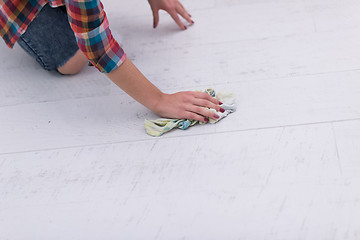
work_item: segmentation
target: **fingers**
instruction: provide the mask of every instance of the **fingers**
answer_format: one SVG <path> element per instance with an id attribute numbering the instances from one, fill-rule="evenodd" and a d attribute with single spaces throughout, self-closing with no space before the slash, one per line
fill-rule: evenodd
<path id="1" fill-rule="evenodd" d="M 191 14 L 188 13 L 184 7 L 180 2 L 178 2 L 179 6 L 190 16 L 188 17 L 192 17 Z"/>
<path id="2" fill-rule="evenodd" d="M 185 92 L 180 92 L 172 94 L 165 94 L 161 102 L 155 112 L 163 117 L 170 118 L 187 119 L 196 120 L 204 123 L 209 122 L 210 118 L 215 120 L 219 119 L 221 114 L 217 114 L 213 109 L 220 112 L 226 112 L 218 105 L 221 104 L 218 100 L 212 97 L 208 93 L 200 92 L 187 91 Z"/>
<path id="3" fill-rule="evenodd" d="M 152 9 L 153 15 L 153 28 L 156 28 L 158 26 L 159 20 L 159 10 L 157 9 Z"/>
<path id="4" fill-rule="evenodd" d="M 178 14 L 175 9 L 169 11 L 168 12 L 173 19 L 176 23 L 181 29 L 186 30 L 187 28 L 182 22 L 179 17 Z"/>
<path id="5" fill-rule="evenodd" d="M 212 102 L 208 100 L 203 99 L 195 98 L 193 101 L 194 104 L 201 107 L 205 107 L 214 109 L 219 112 L 224 112 L 225 110 L 219 106 L 219 105 Z"/>
<path id="6" fill-rule="evenodd" d="M 225 112 L 225 110 L 219 106 L 221 102 L 215 98 L 214 98 L 208 94 L 203 92 L 188 92 L 190 93 L 190 97 L 188 97 L 188 104 L 186 108 L 186 110 L 201 116 L 194 119 L 204 122 L 208 121 L 209 118 L 216 120 L 219 118 L 219 115 L 208 109 L 209 108 L 215 109 L 217 111 L 221 112 Z M 202 117 L 205 117 L 205 119 L 201 120 L 198 119 L 204 118 Z"/>
<path id="7" fill-rule="evenodd" d="M 209 122 L 209 119 L 205 117 L 200 115 L 193 112 L 190 112 L 190 111 L 186 113 L 185 116 L 186 119 L 195 120 L 199 121 L 204 123 Z"/>
<path id="8" fill-rule="evenodd" d="M 191 24 L 195 23 L 191 20 L 190 16 L 191 15 L 187 13 L 187 12 L 183 7 L 179 1 L 176 7 L 176 12 L 182 16 L 185 20 Z"/>
<path id="9" fill-rule="evenodd" d="M 211 111 L 206 108 L 200 107 L 195 105 L 191 105 L 188 110 L 194 113 L 202 116 L 208 119 L 211 118 L 215 120 L 219 118 L 219 115 Z"/>
<path id="10" fill-rule="evenodd" d="M 194 22 L 191 18 L 191 16 L 186 10 L 182 4 L 177 0 L 148 0 L 149 3 L 151 7 L 153 14 L 153 27 L 155 28 L 158 26 L 159 22 L 159 10 L 165 10 L 172 18 L 181 29 L 186 30 L 187 28 L 181 20 L 180 21 L 179 15 L 183 18 L 190 24 L 194 24 Z"/>
<path id="11" fill-rule="evenodd" d="M 217 105 L 221 105 L 222 103 L 218 100 L 215 98 L 204 92 L 193 92 L 193 96 L 200 99 L 204 99 L 209 101 Z"/>

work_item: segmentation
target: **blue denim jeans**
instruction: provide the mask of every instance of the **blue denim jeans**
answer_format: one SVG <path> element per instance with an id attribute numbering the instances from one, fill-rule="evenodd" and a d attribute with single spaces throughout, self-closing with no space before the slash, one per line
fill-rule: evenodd
<path id="1" fill-rule="evenodd" d="M 79 48 L 78 47 L 74 33 L 70 27 L 67 16 L 65 7 L 52 8 L 47 4 L 42 9 L 35 19 L 31 22 L 26 31 L 18 40 L 18 44 L 40 64 L 45 70 L 52 71 L 64 65 L 69 59 L 75 55 Z"/>

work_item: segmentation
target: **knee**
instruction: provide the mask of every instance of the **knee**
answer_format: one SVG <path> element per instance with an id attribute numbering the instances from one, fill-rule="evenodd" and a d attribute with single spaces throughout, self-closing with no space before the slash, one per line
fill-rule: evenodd
<path id="1" fill-rule="evenodd" d="M 78 68 L 73 67 L 69 68 L 63 68 L 61 67 L 56 70 L 63 75 L 75 75 L 81 72 L 82 68 L 83 68 L 83 66 L 81 67 L 76 67 Z"/>
<path id="2" fill-rule="evenodd" d="M 88 60 L 81 51 L 78 51 L 73 57 L 62 66 L 58 68 L 57 67 L 58 72 L 59 72 L 64 75 L 75 75 L 79 73 L 84 67 L 88 62 Z"/>

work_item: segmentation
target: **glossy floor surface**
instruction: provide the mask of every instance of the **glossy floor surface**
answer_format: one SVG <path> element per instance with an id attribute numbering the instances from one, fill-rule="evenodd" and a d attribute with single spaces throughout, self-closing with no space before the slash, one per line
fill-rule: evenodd
<path id="1" fill-rule="evenodd" d="M 195 126 L 185 131 L 177 130 L 156 139 L 145 134 L 143 119 L 157 117 L 130 98 L 103 75 L 89 66 L 79 76 L 67 77 L 41 70 L 39 65 L 16 46 L 13 51 L 0 44 L 0 240 L 30 239 L 115 240 L 296 240 L 360 239 L 360 2 L 356 0 L 183 0 L 196 24 L 181 32 L 166 13 L 161 14 L 160 26 L 156 30 L 152 29 L 152 16 L 147 1 L 127 1 L 103 0 L 112 31 L 132 60 L 152 82 L 165 92 L 212 88 L 235 92 L 238 102 L 238 111 L 216 125 Z"/>

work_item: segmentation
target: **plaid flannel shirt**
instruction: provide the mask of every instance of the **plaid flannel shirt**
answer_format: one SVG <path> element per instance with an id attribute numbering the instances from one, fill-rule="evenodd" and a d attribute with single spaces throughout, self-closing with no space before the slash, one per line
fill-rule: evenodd
<path id="1" fill-rule="evenodd" d="M 126 59 L 126 55 L 112 35 L 109 27 L 109 23 L 100 0 L 0 0 L 0 34 L 8 46 L 12 48 L 21 35 L 25 32 L 28 26 L 40 11 L 44 5 L 49 3 L 51 7 L 56 7 L 66 5 L 69 22 L 71 27 L 74 32 L 79 48 L 88 58 L 95 67 L 104 73 L 109 73 L 120 65 Z"/>

